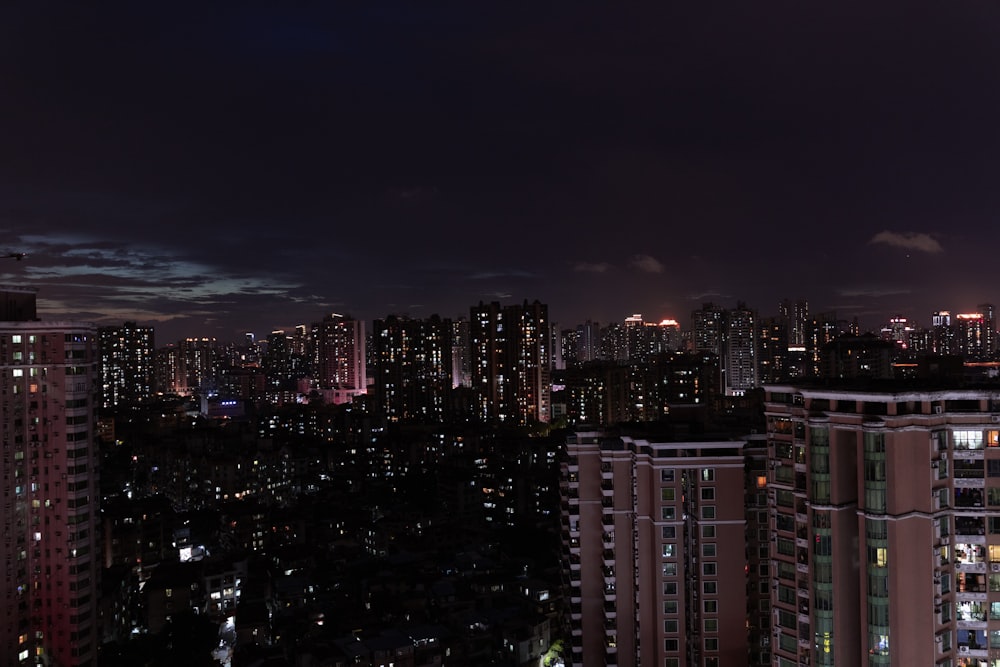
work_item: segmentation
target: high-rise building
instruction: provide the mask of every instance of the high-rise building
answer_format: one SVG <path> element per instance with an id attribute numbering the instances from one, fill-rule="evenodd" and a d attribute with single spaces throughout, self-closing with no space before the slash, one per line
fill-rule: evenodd
<path id="1" fill-rule="evenodd" d="M 767 384 L 786 380 L 799 372 L 799 368 L 793 361 L 795 353 L 789 351 L 787 324 L 784 318 L 775 317 L 761 319 L 759 327 L 760 331 L 759 341 L 760 345 L 760 384 Z"/>
<path id="2" fill-rule="evenodd" d="M 762 597 L 759 572 L 768 573 L 766 531 L 763 541 L 759 529 L 767 525 L 764 435 L 754 440 L 650 441 L 595 432 L 577 432 L 569 437 L 563 472 L 563 538 L 570 605 L 571 665 L 613 664 L 625 667 L 647 665 L 729 667 L 769 664 L 761 640 L 768 639 L 770 619 L 766 589 Z"/>
<path id="3" fill-rule="evenodd" d="M 741 301 L 736 308 L 727 312 L 725 322 L 726 333 L 725 338 L 725 354 L 723 365 L 725 392 L 727 396 L 740 396 L 759 385 L 759 331 L 756 311 L 748 308 Z"/>
<path id="4" fill-rule="evenodd" d="M 596 360 L 600 358 L 601 337 L 601 329 L 600 324 L 589 320 L 577 327 L 576 346 L 576 362 L 581 363 Z"/>
<path id="5" fill-rule="evenodd" d="M 177 364 L 175 368 L 174 389 L 176 393 L 185 394 L 204 393 L 215 389 L 216 381 L 216 369 L 218 357 L 217 340 L 213 337 L 192 337 L 179 341 L 177 348 Z"/>
<path id="6" fill-rule="evenodd" d="M 808 300 L 800 299 L 793 302 L 787 298 L 779 302 L 779 317 L 784 321 L 788 337 L 788 344 L 790 348 L 804 348 L 806 344 L 808 324 L 810 322 Z"/>
<path id="7" fill-rule="evenodd" d="M 978 361 L 987 359 L 990 355 L 989 346 L 991 337 L 989 333 L 989 326 L 983 313 L 978 312 L 974 313 L 959 313 L 955 315 L 954 326 L 958 350 L 967 360 Z"/>
<path id="8" fill-rule="evenodd" d="M 364 393 L 367 388 L 367 378 L 364 322 L 339 314 L 330 314 L 315 326 L 316 338 L 317 376 L 321 389 L 340 389 Z"/>
<path id="9" fill-rule="evenodd" d="M 1000 627 L 995 591 L 1000 589 L 1000 390 L 957 388 L 919 390 L 894 382 L 875 390 L 868 384 L 776 385 L 766 388 L 766 404 L 772 549 L 772 596 L 775 626 L 772 645 L 777 665 L 993 665 Z"/>
<path id="10" fill-rule="evenodd" d="M 981 313 L 984 319 L 984 356 L 991 358 L 997 351 L 997 327 L 995 306 L 990 303 L 984 303 L 977 306 L 978 313 Z"/>
<path id="11" fill-rule="evenodd" d="M 526 301 L 521 305 L 501 306 L 496 302 L 474 306 L 470 310 L 471 379 L 477 402 L 476 413 L 479 419 L 523 424 L 549 421 L 551 393 L 551 337 L 547 306 L 537 301 L 530 304 Z"/>
<path id="12" fill-rule="evenodd" d="M 121 327 L 101 327 L 98 332 L 99 338 L 100 362 L 99 367 L 101 390 L 99 407 L 107 409 L 116 407 L 123 404 L 137 404 L 149 399 L 153 392 L 154 331 L 152 327 L 140 327 L 134 322 L 125 322 Z"/>
<path id="13" fill-rule="evenodd" d="M 960 349 L 953 326 L 952 317 L 950 311 L 935 311 L 932 316 L 933 344 L 933 352 L 942 355 L 956 355 L 960 353 Z"/>
<path id="14" fill-rule="evenodd" d="M 692 331 L 694 352 L 711 352 L 720 358 L 724 358 L 725 328 L 725 310 L 712 303 L 704 303 L 701 309 L 692 313 Z"/>
<path id="15" fill-rule="evenodd" d="M 451 393 L 454 385 L 452 375 L 453 362 L 452 343 L 454 334 L 451 320 L 435 315 L 427 319 L 412 319 L 390 315 L 374 322 L 373 341 L 375 356 L 375 390 L 377 402 L 389 422 L 442 423 L 449 413 Z"/>
<path id="16" fill-rule="evenodd" d="M 3 475 L 0 551 L 6 567 L 0 607 L 0 665 L 95 665 L 98 645 L 97 616 L 100 568 L 97 545 L 99 510 L 98 465 L 95 385 L 98 379 L 98 336 L 94 325 L 65 321 L 35 321 L 33 313 L 23 321 L 0 321 L 0 437 L 4 441 L 0 459 Z M 27 291 L 7 289 L 19 301 L 27 297 Z"/>

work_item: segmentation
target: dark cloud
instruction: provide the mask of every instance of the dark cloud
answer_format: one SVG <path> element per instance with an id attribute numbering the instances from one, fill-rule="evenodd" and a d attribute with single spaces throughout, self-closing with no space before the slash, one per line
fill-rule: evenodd
<path id="1" fill-rule="evenodd" d="M 846 303 L 839 285 L 901 285 L 900 290 L 858 287 L 847 308 L 868 314 L 913 307 L 912 317 L 992 299 L 989 250 L 996 242 L 1000 93 L 1000 9 L 984 3 L 648 3 L 479 3 L 435 0 L 424 3 L 99 3 L 10 3 L 0 9 L 0 84 L 9 103 L 0 106 L 0 252 L 29 252 L 26 262 L 0 266 L 0 281 L 32 283 L 59 313 L 141 319 L 163 323 L 164 336 L 271 329 L 276 323 L 318 320 L 331 306 L 369 319 L 386 315 L 390 303 L 455 316 L 482 298 L 542 299 L 562 322 L 617 319 L 636 311 L 686 321 L 687 314 L 663 309 L 697 300 L 743 300 L 769 313 L 783 296 L 806 297 L 816 304 Z M 902 232 L 890 221 L 905 221 L 905 230 L 948 229 L 946 254 L 936 234 Z"/>

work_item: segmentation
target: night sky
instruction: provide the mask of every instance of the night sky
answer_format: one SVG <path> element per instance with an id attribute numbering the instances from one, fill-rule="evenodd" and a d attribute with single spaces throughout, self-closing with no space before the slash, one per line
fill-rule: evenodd
<path id="1" fill-rule="evenodd" d="M 833 310 L 873 327 L 899 313 L 927 326 L 933 310 L 967 311 L 1000 297 L 993 271 L 1000 235 L 1000 5 L 990 2 L 434 2 L 285 2 L 123 3 L 17 2 L 0 7 L 0 253 L 27 252 L 25 261 L 0 260 L 0 283 L 37 286 L 42 317 L 120 323 L 126 319 L 156 326 L 158 344 L 189 335 L 240 336 L 319 320 L 330 311 L 370 320 L 390 314 L 459 316 L 480 301 L 542 300 L 559 324 L 619 321 L 633 313 L 689 323 L 690 312 L 708 300 L 730 307 L 740 300 L 770 316 L 781 298 L 808 298 L 812 312 Z"/>

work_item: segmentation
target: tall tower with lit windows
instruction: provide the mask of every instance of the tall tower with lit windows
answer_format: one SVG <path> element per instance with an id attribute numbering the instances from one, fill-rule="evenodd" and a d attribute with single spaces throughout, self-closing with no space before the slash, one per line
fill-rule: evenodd
<path id="1" fill-rule="evenodd" d="M 537 301 L 530 303 L 526 301 L 521 305 L 501 306 L 496 302 L 474 306 L 470 310 L 469 328 L 471 380 L 476 397 L 476 411 L 478 419 L 522 424 L 549 421 L 551 409 L 551 329 L 548 317 L 548 306 Z"/>
<path id="2" fill-rule="evenodd" d="M 101 384 L 100 404 L 101 408 L 112 408 L 122 404 L 137 404 L 149 399 L 153 392 L 154 333 L 153 327 L 140 327 L 134 322 L 125 322 L 121 327 L 101 327 L 98 332 L 99 336 L 100 361 L 99 368 Z"/>
<path id="3" fill-rule="evenodd" d="M 30 313 L 21 313 L 24 319 L 0 321 L 0 438 L 3 442 L 0 464 L 3 474 L 0 550 L 6 567 L 0 607 L 0 663 L 7 665 L 45 665 L 78 666 L 95 665 L 98 645 L 97 612 L 99 573 L 96 544 L 99 510 L 98 495 L 95 405 L 98 376 L 98 332 L 92 324 L 64 321 L 35 321 L 32 291 Z M 4 297 L 27 298 L 28 291 L 4 288 Z"/>
<path id="4" fill-rule="evenodd" d="M 367 387 L 367 379 L 364 322 L 339 314 L 330 314 L 315 326 L 316 340 L 317 373 L 321 389 L 344 389 L 364 392 Z"/>

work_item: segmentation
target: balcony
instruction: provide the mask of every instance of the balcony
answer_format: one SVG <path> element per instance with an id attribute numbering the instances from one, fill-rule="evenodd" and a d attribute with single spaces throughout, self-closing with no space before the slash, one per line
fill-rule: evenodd
<path id="1" fill-rule="evenodd" d="M 954 516 L 956 540 L 961 536 L 981 536 L 985 535 L 985 521 L 983 517 L 979 516 Z"/>

